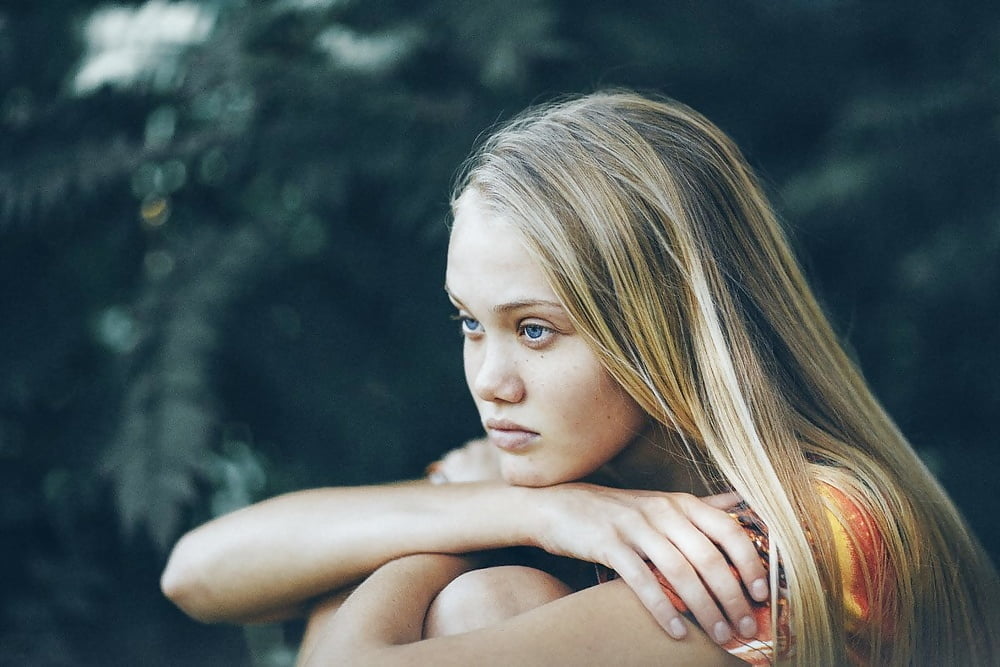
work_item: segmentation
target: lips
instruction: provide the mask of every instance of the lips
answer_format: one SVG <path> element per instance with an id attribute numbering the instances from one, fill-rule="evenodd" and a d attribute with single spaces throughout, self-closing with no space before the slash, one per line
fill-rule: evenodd
<path id="1" fill-rule="evenodd" d="M 506 420 L 500 420 L 488 419 L 485 424 L 490 443 L 502 450 L 510 452 L 519 452 L 529 448 L 534 441 L 538 438 L 539 434 L 519 424 Z"/>

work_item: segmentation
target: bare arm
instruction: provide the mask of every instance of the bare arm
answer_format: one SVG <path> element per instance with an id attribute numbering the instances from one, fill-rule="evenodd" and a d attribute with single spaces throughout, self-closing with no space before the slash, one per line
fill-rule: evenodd
<path id="1" fill-rule="evenodd" d="M 665 663 L 684 665 L 743 664 L 694 628 L 685 641 L 677 642 L 667 637 L 621 580 L 597 586 L 559 599 L 495 625 L 459 635 L 422 640 L 424 618 L 432 600 L 445 585 L 468 568 L 463 559 L 427 554 L 397 560 L 378 570 L 360 586 L 335 615 L 324 617 L 322 627 L 311 628 L 314 640 L 307 655 L 299 656 L 302 665 L 354 664 L 359 665 L 502 665 L 603 664 L 640 665 Z"/>
<path id="2" fill-rule="evenodd" d="M 746 589 L 761 601 L 768 591 L 752 586 L 766 575 L 751 542 L 721 509 L 727 501 L 716 497 L 709 505 L 688 495 L 625 491 L 592 485 L 568 484 L 539 489 L 517 488 L 489 479 L 497 474 L 494 450 L 481 440 L 470 442 L 444 457 L 437 469 L 445 479 L 470 483 L 431 485 L 425 481 L 383 486 L 317 489 L 280 496 L 215 520 L 187 534 L 176 546 L 160 582 L 165 594 L 193 618 L 208 622 L 269 622 L 304 614 L 316 598 L 352 586 L 390 560 L 418 553 L 466 553 L 510 546 L 536 546 L 554 554 L 602 564 L 616 570 L 662 627 L 679 639 L 687 630 L 644 561 L 652 562 L 667 578 L 703 627 L 739 626 L 750 610 Z M 738 567 L 744 587 L 731 573 L 725 557 Z"/>
<path id="3" fill-rule="evenodd" d="M 310 598 L 351 585 L 387 562 L 404 555 L 426 552 L 458 553 L 530 543 L 516 514 L 502 510 L 519 504 L 523 490 L 496 483 L 433 486 L 416 482 L 387 486 L 315 489 L 280 496 L 216 519 L 186 534 L 175 547 L 160 582 L 165 594 L 192 617 L 205 622 L 249 622 L 277 618 L 299 609 Z"/>
<path id="4" fill-rule="evenodd" d="M 494 483 L 432 485 L 415 483 L 401 485 L 312 490 L 281 496 L 212 521 L 185 536 L 176 546 L 161 581 L 165 593 L 188 614 L 201 621 L 255 622 L 303 611 L 309 599 L 352 585 L 394 558 L 420 553 L 463 553 L 517 545 L 536 546 L 554 554 L 605 565 L 615 570 L 661 626 L 676 638 L 686 635 L 686 627 L 644 561 L 653 563 L 678 592 L 703 628 L 742 628 L 751 608 L 745 591 L 765 573 L 751 541 L 725 513 L 689 495 L 625 491 L 583 484 L 567 484 L 544 488 L 523 488 Z M 740 580 L 732 575 L 725 556 L 740 570 Z"/>

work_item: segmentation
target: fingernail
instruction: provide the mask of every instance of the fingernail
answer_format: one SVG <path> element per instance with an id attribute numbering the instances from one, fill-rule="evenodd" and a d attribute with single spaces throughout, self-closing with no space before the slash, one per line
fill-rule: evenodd
<path id="1" fill-rule="evenodd" d="M 683 639 L 687 633 L 687 629 L 684 623 L 678 618 L 676 617 L 670 620 L 668 631 L 671 636 L 675 639 Z"/>
<path id="2" fill-rule="evenodd" d="M 740 634 L 743 637 L 749 639 L 755 637 L 757 630 L 757 624 L 753 617 L 749 616 L 745 616 L 740 620 L 738 625 Z"/>
<path id="3" fill-rule="evenodd" d="M 715 624 L 713 631 L 713 635 L 716 642 L 720 644 L 726 643 L 733 637 L 728 624 L 724 621 L 720 621 Z"/>
<path id="4" fill-rule="evenodd" d="M 760 578 L 751 583 L 750 592 L 753 598 L 758 602 L 762 602 L 768 599 L 769 595 L 769 587 L 767 582 L 764 578 Z"/>

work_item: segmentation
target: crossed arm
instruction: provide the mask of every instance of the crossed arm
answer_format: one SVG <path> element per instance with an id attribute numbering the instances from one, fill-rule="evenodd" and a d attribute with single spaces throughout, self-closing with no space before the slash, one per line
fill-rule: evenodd
<path id="1" fill-rule="evenodd" d="M 276 620 L 303 613 L 315 599 L 363 581 L 353 599 L 372 601 L 368 607 L 353 602 L 350 608 L 389 610 L 395 599 L 371 592 L 413 554 L 458 554 L 514 546 L 535 546 L 557 555 L 606 565 L 618 572 L 622 580 L 569 595 L 551 611 L 548 603 L 537 610 L 539 626 L 511 618 L 512 627 L 529 634 L 549 620 L 559 627 L 536 638 L 518 638 L 520 644 L 575 642 L 554 619 L 579 617 L 607 623 L 628 617 L 612 610 L 638 610 L 639 624 L 627 623 L 631 629 L 650 627 L 657 630 L 655 641 L 672 641 L 660 627 L 677 637 L 691 634 L 692 646 L 706 638 L 699 633 L 687 633 L 687 623 L 673 608 L 646 564 L 649 560 L 666 576 L 703 628 L 736 627 L 750 613 L 746 590 L 758 592 L 764 570 L 749 539 L 720 508 L 733 499 L 716 498 L 713 505 L 688 495 L 625 491 L 584 484 L 567 484 L 541 489 L 518 488 L 495 482 L 435 485 L 423 483 L 304 491 L 275 498 L 218 519 L 187 534 L 175 548 L 162 579 L 163 592 L 194 618 L 208 622 L 247 622 Z M 458 642 L 492 642 L 497 628 L 407 645 L 407 650 L 424 651 Z M 739 569 L 740 580 L 732 576 L 726 557 Z M 414 601 L 421 620 L 429 605 Z M 440 589 L 432 587 L 421 594 L 435 596 Z M 597 630 L 583 622 L 581 632 Z M 414 590 L 412 582 L 404 583 L 402 590 Z"/>
<path id="2" fill-rule="evenodd" d="M 684 642 L 674 641 L 654 622 L 622 580 L 610 582 L 567 595 L 499 621 L 464 633 L 427 638 L 427 611 L 434 606 L 437 594 L 470 566 L 464 558 L 434 554 L 408 556 L 383 566 L 365 581 L 338 610 L 313 615 L 299 660 L 302 666 L 337 664 L 402 666 L 407 665 L 503 665 L 604 664 L 641 665 L 670 663 L 676 665 L 717 665 L 743 664 L 695 629 Z"/>

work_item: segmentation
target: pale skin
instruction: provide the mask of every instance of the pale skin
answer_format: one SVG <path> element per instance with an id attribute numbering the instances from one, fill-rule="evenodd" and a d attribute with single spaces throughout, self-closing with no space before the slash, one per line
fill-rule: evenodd
<path id="1" fill-rule="evenodd" d="M 664 485 L 675 493 L 628 491 L 576 482 L 611 465 L 624 476 L 649 464 L 646 416 L 609 376 L 575 330 L 536 262 L 507 223 L 486 213 L 473 196 L 459 200 L 449 253 L 447 289 L 458 310 L 463 330 L 466 377 L 488 436 L 444 457 L 441 469 L 449 484 L 409 483 L 389 486 L 310 490 L 276 498 L 214 520 L 180 540 L 163 575 L 163 589 L 180 607 L 199 620 L 241 622 L 278 619 L 305 612 L 317 598 L 300 658 L 302 664 L 493 664 L 647 664 L 669 658 L 679 664 L 721 664 L 733 659 L 717 645 L 738 634 L 752 635 L 748 590 L 757 600 L 766 598 L 765 572 L 750 541 L 723 509 L 734 504 L 734 497 L 697 498 L 703 491 L 688 475 L 665 473 Z M 535 546 L 556 555 L 602 564 L 617 571 L 621 579 L 576 591 L 551 574 L 528 568 L 477 570 L 462 554 L 511 546 Z M 645 563 L 653 563 L 672 584 L 698 621 L 695 627 L 676 612 Z M 740 579 L 732 577 L 725 556 L 738 568 Z"/>

